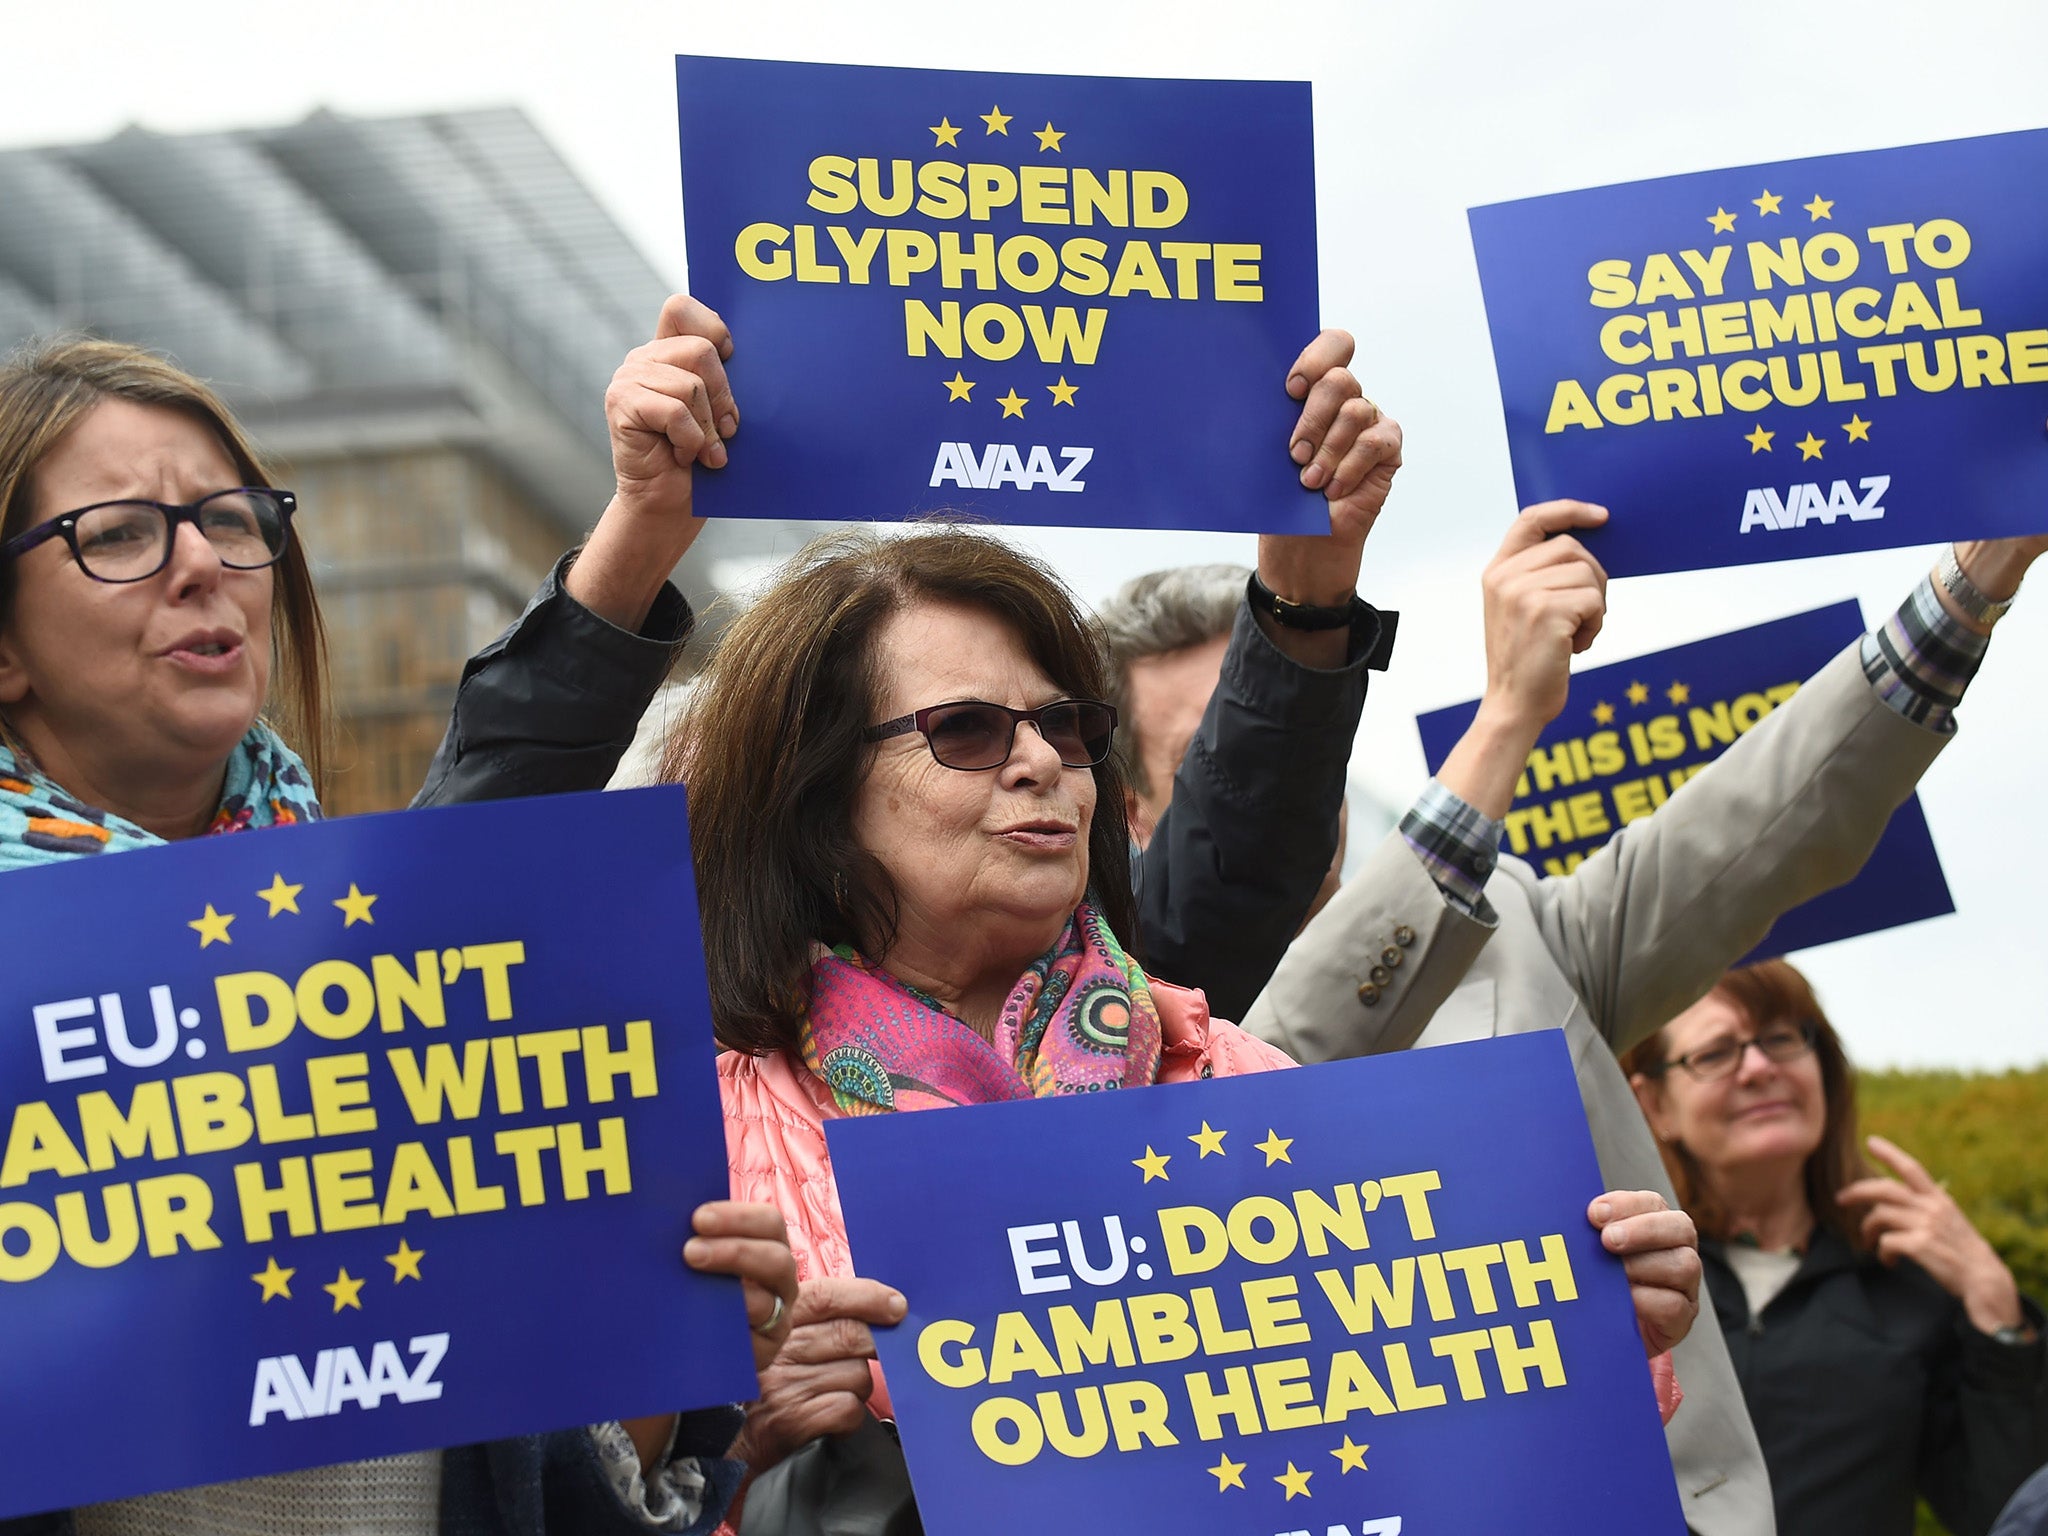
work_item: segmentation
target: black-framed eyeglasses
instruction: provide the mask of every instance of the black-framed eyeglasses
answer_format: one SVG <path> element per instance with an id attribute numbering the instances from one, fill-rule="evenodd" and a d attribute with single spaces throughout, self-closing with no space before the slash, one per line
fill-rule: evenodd
<path id="1" fill-rule="evenodd" d="M 1032 710 L 1016 710 L 987 701 L 967 700 L 934 705 L 866 729 L 864 740 L 879 741 L 914 731 L 923 734 L 936 762 L 965 772 L 1000 768 L 1011 756 L 1017 724 L 1030 722 L 1067 768 L 1095 767 L 1108 757 L 1117 720 L 1116 709 L 1103 701 L 1067 698 Z"/>
<path id="2" fill-rule="evenodd" d="M 0 560 L 13 560 L 51 538 L 63 538 L 83 573 L 96 581 L 119 584 L 149 579 L 169 563 L 179 523 L 190 522 L 199 530 L 224 566 L 239 570 L 261 569 L 277 562 L 285 553 L 297 500 L 292 492 L 270 488 L 240 487 L 216 492 L 188 505 L 132 499 L 98 503 L 53 517 L 0 546 Z"/>
<path id="3" fill-rule="evenodd" d="M 1665 1075 L 1672 1068 L 1682 1067 L 1697 1081 L 1712 1081 L 1727 1077 L 1737 1070 L 1748 1048 L 1754 1045 L 1770 1062 L 1783 1064 L 1814 1050 L 1817 1038 L 1817 1028 L 1811 1021 L 1775 1024 L 1749 1039 L 1726 1039 L 1664 1062 L 1649 1073 L 1653 1077 Z"/>

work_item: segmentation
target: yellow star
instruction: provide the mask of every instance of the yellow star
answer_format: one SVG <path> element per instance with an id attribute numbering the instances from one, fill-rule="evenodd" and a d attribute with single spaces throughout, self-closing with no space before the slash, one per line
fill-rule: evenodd
<path id="1" fill-rule="evenodd" d="M 1689 686 L 1679 682 L 1675 681 L 1666 691 L 1667 698 L 1672 705 L 1686 705 L 1689 701 Z"/>
<path id="2" fill-rule="evenodd" d="M 981 115 L 981 119 L 987 125 L 985 136 L 1000 134 L 1008 136 L 1007 125 L 1012 115 L 1002 113 L 999 106 L 993 106 L 990 113 Z"/>
<path id="3" fill-rule="evenodd" d="M 1593 707 L 1592 714 L 1596 723 L 1604 726 L 1612 723 L 1615 716 L 1614 705 L 1602 700 Z"/>
<path id="4" fill-rule="evenodd" d="M 189 921 L 187 925 L 200 935 L 200 946 L 202 950 L 217 941 L 226 944 L 232 943 L 228 927 L 234 920 L 234 914 L 221 914 L 208 902 L 201 918 Z"/>
<path id="5" fill-rule="evenodd" d="M 253 1274 L 249 1277 L 262 1287 L 261 1301 L 266 1302 L 276 1296 L 292 1299 L 288 1281 L 296 1274 L 296 1269 L 280 1267 L 274 1257 L 270 1256 L 264 1271 Z"/>
<path id="6" fill-rule="evenodd" d="M 1074 406 L 1074 397 L 1079 387 L 1068 383 L 1062 374 L 1057 384 L 1047 387 L 1054 398 L 1054 405 Z"/>
<path id="7" fill-rule="evenodd" d="M 1065 136 L 1064 131 L 1056 131 L 1049 120 L 1044 129 L 1035 133 L 1040 149 L 1061 152 L 1060 140 Z"/>
<path id="8" fill-rule="evenodd" d="M 1148 1184 L 1155 1178 L 1168 1182 L 1167 1165 L 1170 1160 L 1170 1155 L 1157 1154 L 1148 1143 L 1144 1157 L 1133 1160 L 1133 1165 L 1143 1171 L 1144 1175 L 1143 1183 Z"/>
<path id="9" fill-rule="evenodd" d="M 1812 201 L 1802 206 L 1810 215 L 1810 221 L 1816 222 L 1824 218 L 1831 219 L 1831 211 L 1835 202 L 1823 199 L 1816 194 Z"/>
<path id="10" fill-rule="evenodd" d="M 1648 702 L 1649 692 L 1648 687 L 1636 680 L 1630 684 L 1627 690 L 1628 701 L 1631 705 L 1640 706 Z"/>
<path id="11" fill-rule="evenodd" d="M 1245 1463 L 1231 1461 L 1224 1453 L 1216 1466 L 1206 1470 L 1218 1480 L 1218 1492 L 1233 1487 L 1241 1489 L 1245 1488 L 1241 1475 L 1245 1468 Z"/>
<path id="12" fill-rule="evenodd" d="M 1844 424 L 1848 441 L 1868 441 L 1871 423 L 1863 419 L 1857 413 L 1849 422 Z"/>
<path id="13" fill-rule="evenodd" d="M 385 1262 L 391 1264 L 394 1270 L 394 1284 L 408 1278 L 421 1281 L 420 1262 L 424 1255 L 424 1251 L 411 1249 L 407 1241 L 402 1237 L 398 1252 L 385 1256 Z"/>
<path id="14" fill-rule="evenodd" d="M 1759 423 L 1752 432 L 1746 435 L 1745 440 L 1750 444 L 1752 453 L 1773 451 L 1771 445 L 1776 431 L 1764 429 Z"/>
<path id="15" fill-rule="evenodd" d="M 297 904 L 298 894 L 304 889 L 302 884 L 287 884 L 280 873 L 274 875 L 273 881 L 269 887 L 256 894 L 269 904 L 268 916 L 273 918 L 286 910 L 297 915 L 300 910 Z"/>
<path id="16" fill-rule="evenodd" d="M 1821 458 L 1825 440 L 1819 439 L 1809 430 L 1806 438 L 1795 444 L 1801 451 L 1802 461 Z"/>
<path id="17" fill-rule="evenodd" d="M 1024 407 L 1027 402 L 1025 398 L 1018 396 L 1013 387 L 1006 395 L 997 398 L 997 402 L 1002 408 L 1003 418 L 1014 416 L 1022 418 L 1024 414 Z"/>
<path id="18" fill-rule="evenodd" d="M 1199 1158 L 1205 1158 L 1210 1154 L 1225 1155 L 1223 1139 L 1227 1135 L 1226 1131 L 1212 1129 L 1205 1119 L 1200 1132 L 1190 1135 L 1188 1139 L 1200 1148 Z"/>
<path id="19" fill-rule="evenodd" d="M 1717 206 L 1715 215 L 1707 216 L 1707 220 L 1717 233 L 1732 233 L 1737 216 Z"/>
<path id="20" fill-rule="evenodd" d="M 1752 201 L 1762 215 L 1776 214 L 1780 212 L 1782 197 L 1765 189 L 1762 195 Z"/>
<path id="21" fill-rule="evenodd" d="M 1370 1449 L 1369 1445 L 1356 1445 L 1347 1433 L 1341 1446 L 1330 1453 L 1340 1461 L 1341 1471 L 1346 1474 L 1350 1470 L 1369 1470 L 1364 1463 L 1364 1455 Z"/>
<path id="22" fill-rule="evenodd" d="M 338 1313 L 346 1307 L 361 1310 L 359 1294 L 365 1280 L 351 1277 L 344 1266 L 340 1271 L 335 1282 L 322 1285 L 321 1289 L 334 1297 L 334 1312 Z"/>
<path id="23" fill-rule="evenodd" d="M 950 124 L 949 118 L 943 117 L 941 123 L 930 128 L 935 137 L 935 147 L 940 145 L 958 147 L 958 136 L 961 129 Z"/>
<path id="24" fill-rule="evenodd" d="M 1286 1472 L 1275 1476 L 1274 1480 L 1286 1490 L 1286 1500 L 1291 1501 L 1295 1496 L 1310 1497 L 1308 1484 L 1313 1472 L 1297 1469 L 1289 1459 Z"/>
<path id="25" fill-rule="evenodd" d="M 374 925 L 374 919 L 371 914 L 371 906 L 378 898 L 375 894 L 363 894 L 353 881 L 347 896 L 332 903 L 345 914 L 344 928 L 354 926 L 357 921 Z"/>
<path id="26" fill-rule="evenodd" d="M 1266 1154 L 1266 1167 L 1271 1167 L 1278 1161 L 1292 1162 L 1288 1151 L 1292 1143 L 1292 1138 L 1280 1138 L 1275 1130 L 1270 1129 L 1266 1141 L 1254 1144 L 1255 1148 Z"/>
<path id="27" fill-rule="evenodd" d="M 967 400 L 971 402 L 971 391 L 975 386 L 975 381 L 966 381 L 962 373 L 958 369 L 952 380 L 942 382 L 949 393 L 949 403 L 953 401 Z"/>

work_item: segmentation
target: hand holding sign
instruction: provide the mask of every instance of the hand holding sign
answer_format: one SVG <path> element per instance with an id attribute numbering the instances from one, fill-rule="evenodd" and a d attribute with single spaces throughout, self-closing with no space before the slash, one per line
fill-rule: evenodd
<path id="1" fill-rule="evenodd" d="M 907 1310 L 903 1296 L 884 1284 L 855 1277 L 822 1276 L 802 1284 L 790 1315 L 789 1341 L 776 1364 L 762 1371 L 760 1400 L 752 1407 L 735 1452 L 756 1476 L 817 1436 L 848 1433 L 859 1425 L 875 1383 L 869 1363 L 877 1357 L 871 1326 L 899 1323 Z"/>
<path id="2" fill-rule="evenodd" d="M 1590 1205 L 1588 1214 L 1608 1251 L 1622 1255 L 1637 1319 L 1647 1352 L 1654 1356 L 1670 1350 L 1687 1336 L 1697 1318 L 1702 1270 L 1697 1250 L 1697 1233 L 1690 1215 L 1673 1208 L 1655 1191 L 1616 1191 L 1603 1194 Z"/>
<path id="3" fill-rule="evenodd" d="M 665 581 L 704 526 L 694 514 L 693 466 L 717 468 L 728 462 L 724 440 L 737 431 L 738 413 L 722 364 L 732 353 L 732 341 L 720 316 L 687 295 L 674 295 L 665 302 L 653 340 L 629 353 L 613 377 L 605 402 L 617 491 L 564 580 L 565 591 L 606 620 L 629 631 L 639 629 Z"/>
<path id="4" fill-rule="evenodd" d="M 1573 500 L 1531 506 L 1518 517 L 1483 577 L 1488 683 L 1475 722 L 1437 772 L 1440 782 L 1492 819 L 1503 818 L 1512 802 L 1515 784 L 1538 737 L 1564 707 L 1570 684 L 1570 658 L 1590 646 L 1605 618 L 1606 572 L 1569 530 L 1595 528 L 1606 522 L 1606 509 Z"/>

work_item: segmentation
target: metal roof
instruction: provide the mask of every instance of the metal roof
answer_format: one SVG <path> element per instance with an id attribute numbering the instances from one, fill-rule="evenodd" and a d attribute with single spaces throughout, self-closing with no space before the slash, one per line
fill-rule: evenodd
<path id="1" fill-rule="evenodd" d="M 463 442 L 489 455 L 573 536 L 588 528 L 612 490 L 603 393 L 624 354 L 650 335 L 668 287 L 522 111 L 498 108 L 366 120 L 319 110 L 294 125 L 174 136 L 133 127 L 98 143 L 0 152 L 0 348 L 64 328 L 82 329 L 158 348 L 217 386 L 264 446 L 288 459 L 431 442 Z M 726 523 L 707 531 L 698 570 L 733 569 L 796 544 L 811 524 Z M 690 580 L 699 598 L 709 593 L 708 575 Z"/>

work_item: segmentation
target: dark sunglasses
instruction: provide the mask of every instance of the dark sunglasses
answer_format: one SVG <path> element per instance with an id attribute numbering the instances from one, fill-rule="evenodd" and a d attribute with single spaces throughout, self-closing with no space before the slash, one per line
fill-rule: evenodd
<path id="1" fill-rule="evenodd" d="M 1096 767 L 1109 757 L 1118 712 L 1106 702 L 1069 698 L 1032 710 L 1014 710 L 998 704 L 973 699 L 931 706 L 866 729 L 863 739 L 876 742 L 914 731 L 924 736 L 936 761 L 946 767 L 969 772 L 999 768 L 1011 757 L 1017 724 L 1030 722 L 1067 768 Z"/>
<path id="2" fill-rule="evenodd" d="M 259 487 L 239 487 L 211 494 L 192 504 L 172 504 L 136 499 L 101 503 L 60 514 L 0 545 L 0 560 L 13 560 L 51 538 L 63 538 L 80 569 L 93 580 L 116 584 L 146 580 L 169 563 L 179 523 L 191 522 L 226 567 L 239 570 L 260 569 L 277 563 L 288 547 L 291 516 L 296 509 L 296 497 L 289 491 Z"/>

